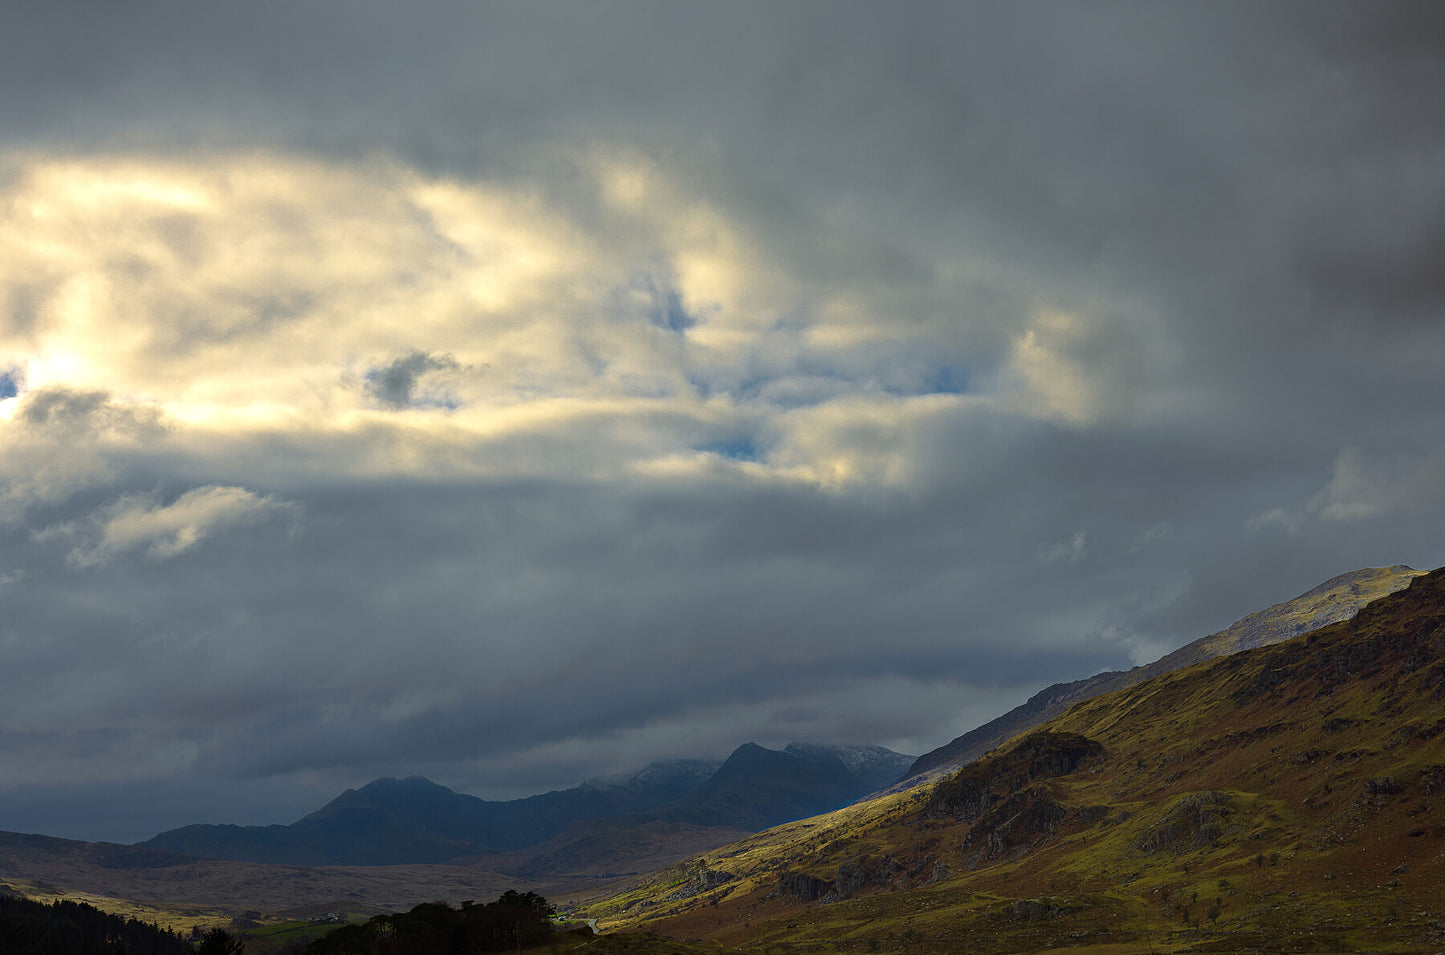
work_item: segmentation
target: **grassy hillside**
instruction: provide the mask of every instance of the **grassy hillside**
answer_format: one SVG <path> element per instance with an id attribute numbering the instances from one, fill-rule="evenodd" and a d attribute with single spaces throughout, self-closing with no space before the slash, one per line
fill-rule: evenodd
<path id="1" fill-rule="evenodd" d="M 1439 951 L 1445 940 L 1445 705 L 1445 571 L 1435 571 L 1345 621 L 1288 642 L 1201 663 L 1083 703 L 940 783 L 769 831 L 666 870 L 649 884 L 592 907 L 603 928 L 643 925 L 672 935 L 761 950 L 1019 952 L 1065 949 L 1104 952 L 1225 951 Z"/>

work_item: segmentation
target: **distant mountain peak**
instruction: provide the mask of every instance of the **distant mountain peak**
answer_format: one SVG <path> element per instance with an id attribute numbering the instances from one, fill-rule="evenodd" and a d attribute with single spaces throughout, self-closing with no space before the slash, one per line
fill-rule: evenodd
<path id="1" fill-rule="evenodd" d="M 414 775 L 400 778 L 390 776 L 377 778 L 354 791 L 363 793 L 382 792 L 434 792 L 438 791 L 450 793 L 454 791 L 423 776 Z"/>
<path id="2" fill-rule="evenodd" d="M 674 758 L 655 761 L 634 772 L 611 774 L 591 778 L 582 783 L 583 787 L 598 790 L 628 789 L 661 785 L 694 779 L 699 784 L 714 773 L 721 764 L 721 760 Z"/>
<path id="3" fill-rule="evenodd" d="M 880 786 L 892 781 L 911 763 L 913 758 L 877 745 L 808 743 L 804 742 L 792 742 L 783 751 L 803 755 L 826 755 L 838 759 L 853 773 L 863 778 L 878 778 Z"/>

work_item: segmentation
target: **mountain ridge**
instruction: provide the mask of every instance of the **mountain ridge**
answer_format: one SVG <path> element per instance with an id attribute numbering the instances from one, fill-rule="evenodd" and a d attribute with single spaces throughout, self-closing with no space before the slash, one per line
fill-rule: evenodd
<path id="1" fill-rule="evenodd" d="M 1129 686 L 1197 662 L 1276 643 L 1354 616 L 1368 602 L 1399 590 L 1424 573 L 1402 564 L 1362 569 L 1337 575 L 1292 599 L 1247 615 L 1224 629 L 1195 640 L 1149 663 L 1124 671 L 1106 671 L 1084 679 L 1053 684 L 1030 697 L 1025 703 L 919 757 L 897 782 L 905 785 L 910 778 L 954 770 L 1021 732 L 1057 716 L 1074 703 Z"/>
<path id="2" fill-rule="evenodd" d="M 676 825 L 693 840 L 701 830 L 751 831 L 837 807 L 874 791 L 882 779 L 893 776 L 913 759 L 878 747 L 794 743 L 780 752 L 745 743 L 724 761 L 670 760 L 655 762 L 634 773 L 592 779 L 572 788 L 506 801 L 490 801 L 460 793 L 422 777 L 382 777 L 345 792 L 288 826 L 189 825 L 164 832 L 137 844 L 201 857 L 286 865 L 378 865 L 442 863 L 508 854 L 521 866 L 534 871 L 536 864 L 515 855 L 519 850 L 552 842 L 580 823 L 604 821 L 641 827 L 655 822 Z M 584 863 L 585 858 L 554 843 L 547 852 Z M 582 827 L 577 837 L 602 847 L 594 828 Z M 856 773 L 841 756 L 858 766 Z"/>

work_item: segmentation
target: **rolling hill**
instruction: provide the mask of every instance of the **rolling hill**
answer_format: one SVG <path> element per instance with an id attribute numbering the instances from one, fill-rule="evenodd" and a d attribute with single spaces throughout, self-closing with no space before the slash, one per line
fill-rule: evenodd
<path id="1" fill-rule="evenodd" d="M 954 952 L 1025 952 L 1061 949 L 1116 953 L 1194 951 L 1438 951 L 1445 942 L 1445 829 L 1438 811 L 1445 797 L 1445 575 L 1442 568 L 1367 606 L 1352 618 L 1280 643 L 1200 662 L 1090 699 L 933 784 L 888 794 L 815 819 L 797 821 L 696 856 L 589 910 L 606 930 L 643 926 L 677 937 L 766 950 Z"/>

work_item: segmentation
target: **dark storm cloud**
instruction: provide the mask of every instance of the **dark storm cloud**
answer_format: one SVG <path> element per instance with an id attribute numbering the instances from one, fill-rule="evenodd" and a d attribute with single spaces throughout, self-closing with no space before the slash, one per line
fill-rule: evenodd
<path id="1" fill-rule="evenodd" d="M 1274 207 L 1286 215 L 1302 200 L 1298 181 L 1335 169 L 1350 155 L 1377 153 L 1376 136 L 1339 115 L 1335 62 L 1342 57 L 1364 76 L 1348 86 L 1369 91 L 1368 117 L 1386 103 L 1420 136 L 1430 129 L 1427 99 L 1378 81 L 1393 36 L 1412 36 L 1413 60 L 1429 64 L 1429 23 L 1406 23 L 1418 8 L 1385 4 L 1378 15 L 1326 4 L 1138 9 L 1041 4 L 1025 8 L 821 5 L 688 7 L 562 5 L 534 12 L 507 6 L 431 5 L 407 12 L 329 4 L 197 8 L 162 3 L 119 11 L 102 5 L 9 32 L 15 47 L 1 59 L 33 95 L 14 100 L 16 142 L 44 142 L 46 137 L 124 139 L 139 129 L 162 140 L 268 142 L 348 155 L 383 148 L 453 172 L 525 161 L 518 149 L 560 134 L 618 135 L 685 155 L 704 189 L 724 192 L 731 205 L 807 255 L 818 241 L 794 242 L 828 207 L 871 221 L 865 237 L 897 244 L 893 258 L 907 268 L 913 242 L 949 242 L 962 254 L 1037 258 L 1079 280 L 1113 269 L 1133 280 L 1168 268 L 1179 282 L 1214 285 L 1222 271 L 1241 278 L 1231 247 L 1250 254 Z M 847 267 L 837 250 L 814 257 L 816 269 Z M 74 131 L 55 120 L 78 113 L 88 121 Z M 1326 184 L 1349 193 L 1348 180 Z"/>
<path id="2" fill-rule="evenodd" d="M 928 749 L 1021 701 L 1042 684 L 1143 661 L 1351 568 L 1441 562 L 1441 495 L 1445 129 L 1429 91 L 1440 88 L 1445 39 L 1438 4 L 771 4 L 365 5 L 329 3 L 22 5 L 0 33 L 0 90 L 0 188 L 35 174 L 28 157 L 159 156 L 223 171 L 182 182 L 205 199 L 133 232 L 129 208 L 82 233 L 104 267 L 99 285 L 37 266 L 3 280 L 0 356 L 0 733 L 0 827 L 131 838 L 192 821 L 281 822 L 374 775 L 419 771 L 490 794 L 564 785 L 661 756 L 718 755 L 746 739 L 826 738 Z M 120 387 L 68 386 L 51 366 L 78 301 L 148 281 L 160 290 L 114 326 L 153 351 Z M 566 220 L 556 243 L 508 231 L 483 256 L 459 247 L 437 217 L 511 188 L 527 226 Z M 515 252 L 527 263 L 570 250 L 600 272 L 544 274 L 542 293 L 478 304 L 513 274 L 425 284 L 459 262 L 484 270 Z M 697 271 L 766 300 L 754 326 L 690 297 L 682 266 L 719 248 L 743 250 Z M 334 230 L 305 200 L 370 164 L 397 166 L 323 208 L 363 209 Z M 314 346 L 352 328 L 300 320 L 382 309 L 380 289 L 407 306 L 329 352 Z M 609 205 L 595 170 L 611 161 L 644 183 L 628 216 Z M 273 398 L 289 353 L 338 391 Z M 515 366 L 472 382 L 472 338 L 503 348 Z M 233 364 L 256 378 L 239 413 L 214 395 Z M 739 356 L 699 357 L 694 340 L 726 331 L 751 343 Z M 454 420 L 489 387 L 507 398 L 470 433 Z M 286 255 L 231 269 L 275 229 Z M 327 305 L 383 262 L 400 277 Z M 391 423 L 431 411 L 456 430 L 413 433 Z M 292 400 L 284 415 L 250 417 L 252 399 Z M 247 194 L 253 167 L 286 187 Z M 535 397 L 545 409 L 517 423 L 503 414 Z M 417 184 L 458 189 L 427 206 Z M 290 520 L 216 519 L 261 510 Z M 600 411 L 549 418 L 594 398 Z M 317 164 L 293 184 L 287 163 Z M 101 239 L 121 234 L 123 262 Z"/>
<path id="3" fill-rule="evenodd" d="M 1439 265 L 1445 258 L 1445 193 L 1421 204 L 1419 191 L 1394 189 L 1405 201 L 1391 218 L 1375 227 L 1376 235 L 1364 231 L 1371 218 L 1386 218 L 1385 209 L 1362 210 L 1350 235 L 1323 236 L 1315 234 L 1301 242 L 1299 268 L 1302 279 L 1325 301 L 1354 307 L 1372 316 L 1396 316 L 1427 321 L 1437 319 L 1445 307 L 1445 272 Z"/>
<path id="4" fill-rule="evenodd" d="M 14 599 L 8 625 L 23 633 L 43 625 L 68 637 L 40 640 L 15 659 L 17 667 L 63 689 L 51 705 L 86 704 L 103 719 L 195 727 L 204 765 L 249 775 L 342 766 L 378 772 L 400 760 L 462 759 L 519 752 L 550 738 L 585 738 L 724 703 L 749 703 L 850 684 L 857 670 L 924 680 L 941 669 L 972 669 L 981 683 L 1013 683 L 1024 673 L 1066 675 L 1116 660 L 1106 651 L 1060 647 L 1045 660 L 1022 648 L 955 646 L 961 631 L 1001 625 L 982 613 L 963 625 L 938 621 L 954 605 L 957 581 L 933 580 L 905 568 L 893 572 L 906 591 L 888 599 L 862 589 L 877 587 L 875 566 L 860 566 L 857 549 L 809 539 L 840 532 L 839 515 L 805 495 L 768 504 L 713 488 L 713 514 L 662 516 L 648 497 L 583 497 L 563 488 L 521 488 L 482 496 L 463 490 L 333 496 L 330 505 L 312 504 L 308 528 L 283 549 L 261 528 L 200 549 L 161 576 L 142 565 L 116 565 L 90 573 L 90 586 L 108 598 L 59 613 L 50 608 L 65 586 L 34 556 L 41 580 Z M 855 511 L 848 531 L 899 557 L 919 538 L 913 528 L 896 529 L 888 511 Z M 91 673 L 93 665 L 124 672 L 135 656 L 146 661 L 146 703 L 137 709 L 132 686 Z M 753 542 L 750 536 L 786 514 L 792 531 Z M 168 603 L 162 631 L 147 623 L 161 600 Z M 340 723 L 319 716 L 339 706 L 352 714 Z M 542 607 L 554 587 L 553 577 L 568 598 Z M 9 698 L 23 706 L 30 696 L 17 685 Z M 890 632 L 903 646 L 877 643 L 879 632 Z M 754 723 L 736 731 L 752 737 L 766 728 Z M 235 608 L 222 622 L 212 608 L 229 605 Z M 236 605 L 238 580 L 245 580 L 245 603 Z M 334 562 L 342 550 L 354 553 L 342 567 Z M 788 571 L 806 553 L 814 559 Z"/>
<path id="5" fill-rule="evenodd" d="M 1397 0 L 1389 3 L 1324 5 L 1299 20 L 1299 33 L 1347 82 L 1336 88 L 1340 94 L 1337 115 L 1353 127 L 1391 144 L 1439 134 L 1426 123 L 1431 110 L 1427 99 L 1417 95 L 1445 79 L 1445 15 L 1438 5 L 1424 0 Z"/>

